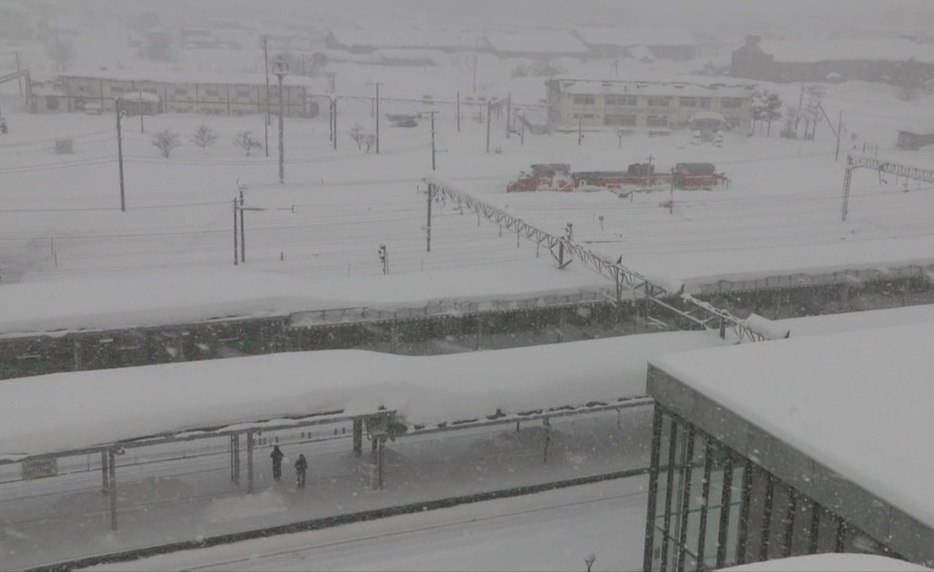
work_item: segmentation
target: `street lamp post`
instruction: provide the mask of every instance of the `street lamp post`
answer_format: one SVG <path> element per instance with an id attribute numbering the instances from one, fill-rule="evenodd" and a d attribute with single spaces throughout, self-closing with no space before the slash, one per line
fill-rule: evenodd
<path id="1" fill-rule="evenodd" d="M 273 72 L 278 77 L 279 91 L 279 180 L 280 184 L 284 184 L 285 177 L 284 172 L 284 113 L 283 80 L 289 73 L 288 66 L 280 55 L 275 65 Z"/>

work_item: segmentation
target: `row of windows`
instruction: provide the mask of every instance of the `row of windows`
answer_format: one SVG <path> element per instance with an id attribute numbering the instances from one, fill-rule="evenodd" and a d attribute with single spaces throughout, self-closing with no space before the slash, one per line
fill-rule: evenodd
<path id="1" fill-rule="evenodd" d="M 679 107 L 709 109 L 713 98 L 705 97 L 681 96 L 683 97 L 646 97 L 646 102 L 649 107 L 670 107 L 675 100 Z M 638 106 L 638 97 L 634 95 L 604 95 L 604 101 L 606 106 Z M 744 98 L 732 97 L 722 97 L 720 101 L 720 107 L 733 109 L 742 107 Z M 596 95 L 578 94 L 573 96 L 573 104 L 578 105 L 596 105 Z"/>
<path id="2" fill-rule="evenodd" d="M 683 571 L 707 570 L 784 557 L 831 552 L 868 552 L 899 558 L 884 547 L 801 493 L 694 427 L 657 408 L 654 424 L 652 474 L 644 566 L 646 570 Z"/>

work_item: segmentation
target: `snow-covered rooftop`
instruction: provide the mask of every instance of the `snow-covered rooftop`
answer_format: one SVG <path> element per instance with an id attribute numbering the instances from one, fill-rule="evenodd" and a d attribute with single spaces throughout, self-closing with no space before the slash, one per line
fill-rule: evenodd
<path id="1" fill-rule="evenodd" d="M 450 50 L 455 49 L 467 51 L 475 49 L 480 34 L 471 32 L 449 31 L 432 31 L 392 28 L 382 28 L 337 28 L 330 31 L 336 41 L 342 45 L 351 48 L 387 49 L 392 48 L 429 48 Z"/>
<path id="2" fill-rule="evenodd" d="M 691 34 L 683 30 L 665 29 L 641 29 L 610 27 L 582 27 L 575 30 L 584 42 L 589 45 L 605 45 L 625 47 L 638 46 L 694 46 L 698 43 Z"/>
<path id="3" fill-rule="evenodd" d="M 722 83 L 718 81 L 708 81 L 703 78 L 671 76 L 664 80 L 634 78 L 627 80 L 593 79 L 584 79 L 568 77 L 558 77 L 553 80 L 558 82 L 563 93 L 576 94 L 607 94 L 659 96 L 705 96 L 750 97 L 755 87 L 753 83 L 732 81 L 728 83 Z"/>
<path id="4" fill-rule="evenodd" d="M 285 316 L 295 312 L 366 307 L 394 308 L 424 305 L 441 300 L 506 300 L 580 291 L 604 283 L 603 279 L 582 268 L 569 272 L 559 272 L 546 266 L 534 267 L 514 267 L 502 272 L 491 271 L 482 275 L 458 269 L 419 273 L 416 280 L 411 274 L 395 274 L 343 279 L 320 280 L 240 269 L 193 271 L 160 271 L 107 274 L 90 278 L 5 284 L 0 287 L 0 334 L 19 334 L 140 327 L 199 322 L 213 319 Z"/>
<path id="5" fill-rule="evenodd" d="M 923 453 L 929 448 L 930 403 L 934 402 L 934 384 L 930 383 L 930 372 L 934 370 L 934 354 L 930 350 L 930 341 L 934 335 L 934 322 L 923 323 L 796 339 L 792 331 L 792 339 L 667 355 L 650 360 L 655 366 L 813 459 L 930 526 L 934 526 L 934 492 L 920 475 L 934 474 L 934 456 Z"/>
<path id="6" fill-rule="evenodd" d="M 381 406 L 398 412 L 409 424 L 427 424 L 473 419 L 501 412 L 508 414 L 645 395 L 645 371 L 649 358 L 665 352 L 714 347 L 722 343 L 714 332 L 670 332 L 517 349 L 422 357 L 402 356 L 355 350 L 304 352 L 50 375 L 9 380 L 0 383 L 0 458 L 72 450 L 152 435 L 336 411 L 350 415 L 374 412 Z"/>
<path id="7" fill-rule="evenodd" d="M 934 63 L 934 45 L 917 43 L 907 40 L 895 39 L 887 40 L 862 39 L 858 40 L 798 40 L 762 41 L 758 46 L 767 54 L 773 55 L 776 61 L 781 62 L 809 63 L 825 61 L 842 61 L 857 60 L 880 61 L 907 61 L 912 59 L 925 63 Z"/>
<path id="8" fill-rule="evenodd" d="M 536 33 L 508 33 L 500 32 L 490 33 L 485 36 L 493 50 L 500 53 L 538 54 L 572 54 L 589 55 L 589 50 L 580 40 L 569 32 L 559 31 L 543 32 Z"/>

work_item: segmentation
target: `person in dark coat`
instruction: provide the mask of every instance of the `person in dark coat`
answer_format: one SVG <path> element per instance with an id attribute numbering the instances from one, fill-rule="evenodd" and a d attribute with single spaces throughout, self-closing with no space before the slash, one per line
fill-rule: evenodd
<path id="1" fill-rule="evenodd" d="M 308 465 L 305 456 L 301 453 L 295 463 L 296 474 L 297 478 L 297 486 L 300 488 L 304 488 L 306 479 L 306 473 Z"/>
<path id="2" fill-rule="evenodd" d="M 282 469 L 282 460 L 284 456 L 280 449 L 278 445 L 275 445 L 271 455 L 273 471 L 273 477 L 275 481 L 279 481 L 281 477 Z"/>

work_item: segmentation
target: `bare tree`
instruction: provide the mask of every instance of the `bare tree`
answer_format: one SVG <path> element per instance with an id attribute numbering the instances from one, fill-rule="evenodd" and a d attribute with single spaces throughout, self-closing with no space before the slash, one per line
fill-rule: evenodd
<path id="1" fill-rule="evenodd" d="M 182 145 L 179 135 L 170 129 L 165 129 L 154 134 L 152 137 L 151 143 L 159 149 L 164 158 L 168 158 L 174 149 Z"/>
<path id="2" fill-rule="evenodd" d="M 237 146 L 245 150 L 247 156 L 250 156 L 252 149 L 259 149 L 263 148 L 262 143 L 257 139 L 253 137 L 251 131 L 244 131 L 238 133 L 234 139 L 233 143 Z"/>
<path id="3" fill-rule="evenodd" d="M 358 123 L 351 128 L 349 132 L 351 138 L 357 145 L 359 150 L 361 150 L 367 136 L 364 134 L 363 127 Z"/>
<path id="4" fill-rule="evenodd" d="M 202 149 L 207 154 L 206 148 L 215 143 L 218 138 L 217 133 L 210 127 L 203 123 L 196 129 L 196 130 L 189 140 Z"/>
<path id="5" fill-rule="evenodd" d="M 366 152 L 369 153 L 371 148 L 375 143 L 376 139 L 374 134 L 366 134 L 364 139 L 364 143 L 366 148 Z"/>

